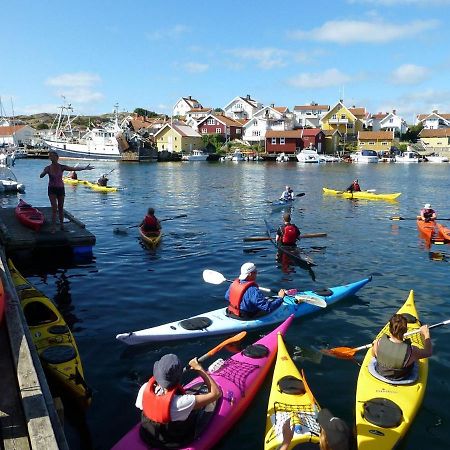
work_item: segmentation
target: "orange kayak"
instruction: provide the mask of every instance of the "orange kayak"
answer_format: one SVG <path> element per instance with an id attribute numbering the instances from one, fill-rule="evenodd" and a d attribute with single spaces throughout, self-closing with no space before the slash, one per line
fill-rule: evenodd
<path id="1" fill-rule="evenodd" d="M 445 241 L 450 241 L 450 228 L 448 228 L 440 224 L 436 224 L 438 229 L 439 235 L 439 237 Z"/>

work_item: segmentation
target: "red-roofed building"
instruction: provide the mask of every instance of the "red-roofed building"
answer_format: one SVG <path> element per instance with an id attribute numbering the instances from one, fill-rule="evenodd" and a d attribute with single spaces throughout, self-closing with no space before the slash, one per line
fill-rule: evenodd
<path id="1" fill-rule="evenodd" d="M 281 153 L 290 154 L 294 154 L 300 151 L 304 148 L 312 146 L 316 148 L 319 153 L 323 153 L 325 146 L 325 134 L 321 129 L 317 128 L 313 129 L 300 129 L 280 131 L 268 130 L 265 137 L 266 151 L 269 154 L 276 154 Z"/>
<path id="2" fill-rule="evenodd" d="M 13 145 L 22 146 L 26 144 L 33 144 L 35 134 L 36 130 L 28 125 L 13 125 L 9 126 L 0 126 L 0 145 Z"/>
<path id="3" fill-rule="evenodd" d="M 217 134 L 223 136 L 227 140 L 241 139 L 242 135 L 242 124 L 239 122 L 229 117 L 223 115 L 217 114 L 210 114 L 207 116 L 198 123 L 198 132 L 203 135 L 208 134 Z"/>

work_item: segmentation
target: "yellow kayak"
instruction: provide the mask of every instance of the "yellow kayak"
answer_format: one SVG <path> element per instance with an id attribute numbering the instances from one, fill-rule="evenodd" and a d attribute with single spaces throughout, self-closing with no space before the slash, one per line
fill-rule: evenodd
<path id="1" fill-rule="evenodd" d="M 372 349 L 370 348 L 365 356 L 358 376 L 356 396 L 356 425 L 358 449 L 365 450 L 386 450 L 394 448 L 396 444 L 406 433 L 414 419 L 422 403 L 425 392 L 428 374 L 428 358 L 423 359 L 418 362 L 418 378 L 410 384 L 392 384 L 375 378 L 369 371 L 369 364 L 372 359 Z M 403 306 L 399 309 L 398 314 L 410 314 L 409 319 L 414 323 L 408 323 L 408 332 L 420 328 L 420 324 L 414 301 L 414 293 L 412 289 Z M 374 403 L 380 404 L 384 413 L 371 419 L 368 409 L 374 407 Z M 411 342 L 418 347 L 423 348 L 424 344 L 420 332 L 410 336 Z M 375 339 L 379 339 L 382 335 L 389 333 L 389 322 L 380 332 Z M 375 402 L 367 403 L 375 398 Z"/>
<path id="2" fill-rule="evenodd" d="M 72 334 L 64 319 L 51 300 L 31 285 L 17 270 L 10 259 L 8 265 L 34 344 L 38 352 L 42 365 L 46 372 L 64 391 L 68 393 L 83 407 L 87 407 L 91 403 L 92 392 L 85 382 L 82 364 L 76 343 Z"/>
<path id="3" fill-rule="evenodd" d="M 290 449 L 299 444 L 310 442 L 315 443 L 319 442 L 320 427 L 316 420 L 317 414 L 320 408 L 309 388 L 303 373 L 301 374 L 287 351 L 282 335 L 278 333 L 278 349 L 267 411 L 264 450 L 278 449 L 282 442 L 282 426 L 290 418 L 290 426 L 294 428 L 294 435 L 290 445 Z"/>
<path id="4" fill-rule="evenodd" d="M 324 194 L 329 195 L 336 195 L 345 198 L 370 199 L 368 200 L 396 200 L 402 193 L 397 193 L 377 194 L 379 193 L 365 191 L 351 192 L 342 191 L 330 189 L 324 187 L 323 190 Z"/>
<path id="5" fill-rule="evenodd" d="M 98 192 L 102 192 L 106 193 L 111 192 L 116 192 L 118 189 L 118 187 L 110 186 L 101 186 L 96 183 L 88 182 L 87 181 L 87 186 L 93 190 L 97 191 Z"/>
<path id="6" fill-rule="evenodd" d="M 145 233 L 142 229 L 142 227 L 139 227 L 139 230 L 140 236 L 144 243 L 145 243 L 151 247 L 156 247 L 159 243 L 162 237 L 162 230 L 161 230 L 157 232 Z"/>

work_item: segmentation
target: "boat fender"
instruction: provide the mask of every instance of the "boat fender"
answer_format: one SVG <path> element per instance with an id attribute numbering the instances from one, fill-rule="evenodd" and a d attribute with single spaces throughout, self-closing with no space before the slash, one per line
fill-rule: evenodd
<path id="1" fill-rule="evenodd" d="M 407 321 L 407 323 L 417 323 L 418 321 L 418 319 L 416 317 L 411 314 L 407 313 L 403 313 L 401 314 Z"/>
<path id="2" fill-rule="evenodd" d="M 302 395 L 306 393 L 303 381 L 291 375 L 289 375 L 281 378 L 278 382 L 278 387 L 280 392 L 283 393 L 293 395 Z"/>
<path id="3" fill-rule="evenodd" d="M 321 289 L 315 290 L 312 292 L 317 295 L 322 296 L 324 297 L 333 295 L 333 293 L 330 289 L 326 288 Z"/>
<path id="4" fill-rule="evenodd" d="M 385 398 L 374 398 L 364 403 L 364 410 L 363 417 L 369 422 L 377 426 L 384 428 L 395 428 L 399 426 L 403 419 L 403 415 L 402 411 L 397 404 L 390 400 Z"/>
<path id="5" fill-rule="evenodd" d="M 47 331 L 52 334 L 64 334 L 69 332 L 69 329 L 67 325 L 56 325 L 49 327 Z"/>
<path id="6" fill-rule="evenodd" d="M 193 330 L 200 330 L 208 328 L 212 323 L 211 319 L 207 317 L 197 317 L 193 318 L 180 321 L 179 324 L 184 329 L 192 331 Z"/>
<path id="7" fill-rule="evenodd" d="M 60 364 L 69 361 L 73 359 L 77 356 L 76 352 L 73 346 L 67 345 L 58 345 L 56 346 L 48 347 L 39 355 L 46 363 L 51 364 Z"/>
<path id="8" fill-rule="evenodd" d="M 249 357 L 249 358 L 258 359 L 266 357 L 269 355 L 269 349 L 265 346 L 261 344 L 254 344 L 246 347 L 242 352 L 243 355 Z"/>

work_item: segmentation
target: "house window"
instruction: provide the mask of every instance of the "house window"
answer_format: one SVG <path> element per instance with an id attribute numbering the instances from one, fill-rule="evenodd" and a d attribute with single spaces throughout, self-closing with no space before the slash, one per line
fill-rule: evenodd
<path id="1" fill-rule="evenodd" d="M 353 129 L 354 124 L 352 123 L 348 123 L 347 126 L 348 129 Z"/>
<path id="2" fill-rule="evenodd" d="M 252 132 L 252 136 L 260 136 L 260 132 L 259 130 L 255 130 Z"/>
<path id="3" fill-rule="evenodd" d="M 282 137 L 280 139 L 280 145 L 285 145 L 285 139 L 286 138 Z"/>
<path id="4" fill-rule="evenodd" d="M 381 145 L 383 146 L 387 146 L 388 144 L 388 142 L 382 142 Z"/>
<path id="5" fill-rule="evenodd" d="M 389 122 L 392 123 L 393 123 L 393 118 L 390 118 Z"/>
<path id="6" fill-rule="evenodd" d="M 236 129 L 236 134 L 241 134 L 241 129 L 239 128 Z"/>
<path id="7" fill-rule="evenodd" d="M 210 125 L 215 125 L 215 119 L 210 118 L 210 119 L 207 120 L 207 124 Z"/>
<path id="8" fill-rule="evenodd" d="M 375 142 L 371 141 L 372 142 L 368 142 L 368 145 L 375 145 Z"/>
<path id="9" fill-rule="evenodd" d="M 346 119 L 346 115 L 345 114 L 341 114 L 341 118 L 340 116 L 341 119 Z"/>
<path id="10" fill-rule="evenodd" d="M 201 130 L 202 134 L 206 134 L 208 130 L 206 129 L 208 128 L 202 128 Z"/>
<path id="11" fill-rule="evenodd" d="M 220 128 L 216 128 L 216 133 L 218 134 L 222 133 L 222 129 Z"/>
<path id="12" fill-rule="evenodd" d="M 254 124 L 255 126 L 258 124 L 257 120 L 254 120 L 253 126 Z"/>
<path id="13" fill-rule="evenodd" d="M 332 117 L 333 120 L 336 120 L 337 119 L 337 115 L 335 114 L 333 114 Z"/>
<path id="14" fill-rule="evenodd" d="M 271 142 L 271 144 L 276 145 L 277 141 L 275 137 L 272 137 Z"/>

